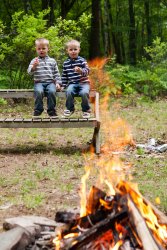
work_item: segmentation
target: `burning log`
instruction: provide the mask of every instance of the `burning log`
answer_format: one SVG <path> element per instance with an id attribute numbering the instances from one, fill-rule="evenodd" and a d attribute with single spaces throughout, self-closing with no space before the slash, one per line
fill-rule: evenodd
<path id="1" fill-rule="evenodd" d="M 148 200 L 144 197 L 143 198 L 144 202 L 150 206 L 153 210 L 156 215 L 157 215 L 159 223 L 162 224 L 167 225 L 167 215 L 166 217 L 164 213 L 163 213 L 156 207 Z"/>
<path id="2" fill-rule="evenodd" d="M 133 225 L 134 230 L 136 230 L 139 237 L 142 243 L 143 249 L 146 250 L 165 250 L 165 248 L 164 248 L 157 243 L 155 239 L 150 232 L 143 217 L 141 215 L 137 208 L 134 204 L 130 198 L 128 203 L 129 211 L 130 216 L 129 217 L 131 222 L 134 226 Z"/>
<path id="3" fill-rule="evenodd" d="M 124 210 L 117 214 L 114 213 L 114 212 L 109 215 L 108 216 L 108 217 L 95 225 L 88 230 L 84 232 L 79 236 L 75 238 L 75 240 L 69 243 L 64 245 L 65 246 L 60 249 L 64 250 L 75 250 L 79 249 L 90 242 L 95 240 L 97 237 L 106 232 L 110 229 L 114 229 L 114 226 L 116 222 L 118 223 L 123 220 L 128 217 L 126 216 L 128 215 L 127 210 Z"/>
<path id="4" fill-rule="evenodd" d="M 127 250 L 165 250 L 166 245 L 166 227 L 160 226 L 154 217 L 155 220 L 152 227 L 152 217 L 147 218 L 147 213 L 151 208 L 146 204 L 146 200 L 126 182 L 120 182 L 117 188 L 120 191 L 113 196 L 108 196 L 102 191 L 95 187 L 92 187 L 89 193 L 86 206 L 87 215 L 79 218 L 75 215 L 72 215 L 73 220 L 68 220 L 69 223 L 65 230 L 61 230 L 61 237 L 57 237 L 54 242 L 59 249 L 64 250 L 76 250 L 80 249 L 84 250 L 89 249 L 112 249 L 113 246 L 114 249 Z M 163 238 L 158 233 L 158 229 L 163 230 Z M 65 214 L 63 215 L 66 220 L 69 215 Z M 155 218 L 156 217 L 152 210 L 151 212 Z M 161 218 L 165 218 L 160 212 Z M 157 228 L 157 233 L 153 228 Z M 146 212 L 146 214 L 142 213 Z"/>
<path id="5" fill-rule="evenodd" d="M 132 188 L 127 182 L 123 182 L 123 181 L 119 183 L 117 187 L 118 189 L 123 195 L 128 193 L 132 195 L 131 196 L 132 198 L 136 196 L 137 198 L 140 195 L 140 198 L 144 201 L 142 202 L 148 206 L 150 206 L 156 215 L 160 224 L 162 224 L 167 225 L 167 216 L 166 216 L 157 208 L 149 201 L 144 197 L 142 195 L 138 193 L 133 189 Z"/>

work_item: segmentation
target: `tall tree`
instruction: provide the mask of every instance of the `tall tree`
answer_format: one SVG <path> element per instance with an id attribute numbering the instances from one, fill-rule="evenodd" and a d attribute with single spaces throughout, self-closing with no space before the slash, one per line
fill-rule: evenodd
<path id="1" fill-rule="evenodd" d="M 61 0 L 61 13 L 60 14 L 63 19 L 66 19 L 68 13 L 72 8 L 74 4 L 76 1 L 77 0 Z"/>
<path id="2" fill-rule="evenodd" d="M 24 5 L 24 9 L 25 13 L 28 13 L 31 8 L 30 1 L 28 0 L 22 0 Z"/>
<path id="3" fill-rule="evenodd" d="M 50 8 L 50 12 L 46 17 L 48 21 L 48 26 L 52 26 L 54 23 L 54 0 L 42 0 L 42 10 L 44 10 Z"/>
<path id="4" fill-rule="evenodd" d="M 129 0 L 129 24 L 130 28 L 129 35 L 129 51 L 130 63 L 132 64 L 136 64 L 136 35 L 135 22 L 134 5 L 134 0 Z"/>
<path id="5" fill-rule="evenodd" d="M 111 9 L 109 7 L 110 3 L 109 5 L 109 0 L 104 0 L 104 17 L 100 18 L 102 19 L 102 23 L 101 27 L 103 27 L 102 30 L 103 37 L 104 51 L 105 56 L 106 56 L 110 55 L 111 51 L 111 40 L 110 33 L 111 35 L 110 29 L 111 31 L 111 25 L 109 16 L 109 12 L 111 12 Z"/>
<path id="6" fill-rule="evenodd" d="M 99 0 L 92 0 L 92 12 L 91 25 L 90 42 L 89 56 L 91 60 L 92 59 L 98 57 L 100 57 L 101 53 L 100 52 L 100 5 L 101 1 Z"/>
<path id="7" fill-rule="evenodd" d="M 150 4 L 149 0 L 145 0 L 144 2 L 145 12 L 146 23 L 147 37 L 147 45 L 149 46 L 151 45 L 152 37 L 152 32 L 150 20 Z"/>

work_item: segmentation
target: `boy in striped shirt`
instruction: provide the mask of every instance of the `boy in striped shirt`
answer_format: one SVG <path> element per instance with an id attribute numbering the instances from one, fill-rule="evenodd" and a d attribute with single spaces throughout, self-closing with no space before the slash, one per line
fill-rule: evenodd
<path id="1" fill-rule="evenodd" d="M 81 105 L 83 114 L 83 118 L 90 118 L 90 112 L 91 112 L 89 100 L 90 84 L 89 77 L 88 79 L 89 72 L 89 68 L 87 62 L 84 58 L 79 56 L 80 48 L 80 42 L 76 40 L 71 40 L 66 43 L 66 50 L 68 54 L 68 59 L 64 61 L 63 67 L 62 78 L 62 85 L 63 87 L 67 87 L 66 92 L 66 110 L 64 110 L 64 115 L 65 117 L 69 117 L 75 110 L 74 103 L 74 97 L 77 96 L 81 96 L 82 100 Z"/>
<path id="2" fill-rule="evenodd" d="M 43 105 L 43 98 L 45 94 L 47 98 L 47 112 L 49 116 L 53 118 L 57 117 L 56 108 L 55 110 L 56 104 L 56 88 L 60 90 L 61 79 L 58 68 L 57 63 L 54 58 L 52 58 L 48 56 L 49 46 L 49 41 L 44 38 L 40 38 L 35 41 L 35 43 L 36 51 L 38 55 L 38 57 L 34 58 L 30 63 L 27 72 L 34 77 L 34 87 L 35 103 L 34 112 L 33 116 L 36 117 L 40 116 L 44 110 Z"/>

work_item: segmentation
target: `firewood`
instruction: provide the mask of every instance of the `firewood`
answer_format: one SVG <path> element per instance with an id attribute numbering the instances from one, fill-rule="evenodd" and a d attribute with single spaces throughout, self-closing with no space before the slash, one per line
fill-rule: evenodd
<path id="1" fill-rule="evenodd" d="M 70 222 L 70 223 L 65 224 L 58 228 L 58 231 L 61 231 L 61 234 L 64 235 L 68 234 L 69 233 L 79 232 L 78 228 L 87 229 L 91 227 L 100 221 L 106 218 L 111 211 L 101 210 L 103 209 L 96 211 L 96 213 L 81 217 L 75 220 L 74 221 L 74 216 L 73 218 Z M 64 211 L 63 214 L 64 219 L 66 216 Z M 58 212 L 61 213 L 63 212 Z"/>
<path id="2" fill-rule="evenodd" d="M 128 194 L 132 193 L 131 192 L 142 198 L 144 203 L 150 206 L 156 215 L 158 219 L 158 222 L 161 224 L 167 225 L 167 216 L 159 210 L 149 201 L 138 192 L 133 189 L 127 182 L 121 181 L 123 182 L 120 182 L 117 186 L 117 187 L 122 194 L 130 193 Z"/>
<path id="3" fill-rule="evenodd" d="M 67 245 L 60 249 L 65 250 L 75 250 L 80 249 L 84 246 L 91 241 L 95 240 L 96 238 L 110 229 L 113 229 L 115 225 L 115 222 L 119 223 L 128 216 L 127 210 L 124 210 L 116 214 L 114 212 L 109 215 L 108 216 L 107 218 L 101 221 L 86 231 L 81 234 L 81 235 L 77 237 L 71 242 Z"/>
<path id="4" fill-rule="evenodd" d="M 87 214 L 91 214 L 95 213 L 98 209 L 100 205 L 100 201 L 101 197 L 103 200 L 106 195 L 107 194 L 98 188 L 94 186 L 92 186 L 89 193 L 86 206 Z"/>
<path id="5" fill-rule="evenodd" d="M 56 222 L 67 223 L 75 223 L 75 222 L 79 217 L 79 213 L 70 212 L 66 211 L 58 211 L 55 216 L 55 220 Z"/>
<path id="6" fill-rule="evenodd" d="M 157 208 L 149 201 L 144 197 L 143 198 L 144 202 L 150 206 L 151 207 L 158 218 L 158 222 L 161 224 L 167 225 L 167 216 Z"/>
<path id="7" fill-rule="evenodd" d="M 136 230 L 139 237 L 142 243 L 143 249 L 146 250 L 165 250 L 165 248 L 164 248 L 158 244 L 153 236 L 150 232 L 148 228 L 144 219 L 137 208 L 134 203 L 130 197 L 128 204 L 130 217 L 129 217 L 132 224 L 133 226 L 134 224 L 134 230 Z"/>

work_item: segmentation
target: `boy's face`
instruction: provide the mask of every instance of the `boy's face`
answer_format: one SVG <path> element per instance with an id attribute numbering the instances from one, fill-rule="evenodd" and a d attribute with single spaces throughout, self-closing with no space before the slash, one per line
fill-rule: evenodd
<path id="1" fill-rule="evenodd" d="M 48 54 L 48 50 L 49 50 L 48 46 L 45 44 L 39 43 L 41 44 L 37 44 L 36 47 L 36 51 L 38 55 L 38 56 L 43 57 L 44 57 Z"/>
<path id="2" fill-rule="evenodd" d="M 68 54 L 70 58 L 74 59 L 77 58 L 80 51 L 80 47 L 76 46 L 78 45 L 72 44 L 68 46 L 67 51 Z"/>

